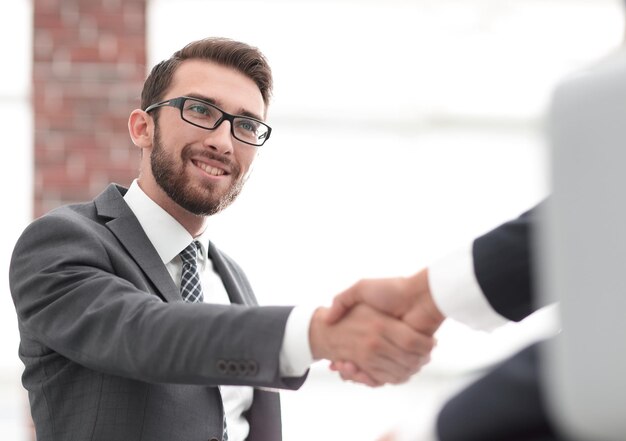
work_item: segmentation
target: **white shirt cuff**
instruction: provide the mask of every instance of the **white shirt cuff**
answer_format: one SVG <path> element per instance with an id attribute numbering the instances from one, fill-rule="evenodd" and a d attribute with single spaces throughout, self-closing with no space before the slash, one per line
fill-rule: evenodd
<path id="1" fill-rule="evenodd" d="M 507 319 L 496 312 L 490 305 L 482 291 L 475 276 L 472 253 L 472 243 L 470 245 L 460 249 L 431 264 L 428 269 L 429 284 L 433 299 L 440 311 L 447 317 L 455 320 L 475 329 L 490 331 L 509 322 Z"/>
<path id="2" fill-rule="evenodd" d="M 309 328 L 312 317 L 317 307 L 310 307 L 298 306 L 293 308 L 290 314 L 286 324 L 282 347 L 280 353 L 279 363 L 281 376 L 286 377 L 298 377 L 304 375 L 314 360 L 311 351 L 309 340 Z"/>

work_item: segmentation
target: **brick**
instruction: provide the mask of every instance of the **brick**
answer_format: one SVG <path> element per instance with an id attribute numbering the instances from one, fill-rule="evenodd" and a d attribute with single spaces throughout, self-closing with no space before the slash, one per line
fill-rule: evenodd
<path id="1" fill-rule="evenodd" d="M 132 145 L 127 130 L 128 113 L 139 106 L 139 96 L 146 73 L 145 0 L 33 0 L 33 66 L 32 70 L 34 121 L 34 158 L 35 174 L 34 215 L 38 216 L 58 205 L 93 198 L 109 181 L 128 185 L 136 175 L 140 156 L 137 148 Z"/>

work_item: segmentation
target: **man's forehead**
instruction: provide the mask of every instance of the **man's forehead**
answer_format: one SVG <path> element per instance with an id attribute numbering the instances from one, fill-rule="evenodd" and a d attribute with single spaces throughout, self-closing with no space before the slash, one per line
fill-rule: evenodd
<path id="1" fill-rule="evenodd" d="M 263 115 L 265 111 L 265 106 L 261 92 L 255 82 L 249 77 L 233 68 L 225 66 L 206 60 L 185 60 L 179 66 L 174 74 L 169 94 L 180 95 L 192 94 L 198 96 L 209 98 L 218 105 L 230 107 L 231 111 L 241 108 L 256 114 Z"/>

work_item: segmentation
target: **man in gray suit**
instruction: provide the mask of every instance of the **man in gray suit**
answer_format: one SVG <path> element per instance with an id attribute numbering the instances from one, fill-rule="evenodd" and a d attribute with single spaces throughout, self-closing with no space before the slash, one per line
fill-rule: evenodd
<path id="1" fill-rule="evenodd" d="M 279 395 L 267 388 L 297 389 L 304 382 L 309 365 L 316 359 L 350 360 L 379 384 L 403 382 L 425 362 L 434 342 L 402 322 L 361 304 L 334 325 L 328 325 L 326 308 L 259 307 L 242 269 L 211 242 L 206 227 L 207 217 L 229 205 L 240 193 L 258 149 L 270 138 L 271 130 L 265 121 L 272 88 L 272 74 L 264 56 L 254 47 L 227 39 L 207 39 L 193 42 L 153 68 L 143 87 L 141 108 L 131 112 L 128 125 L 132 141 L 142 152 L 139 176 L 128 189 L 112 184 L 91 202 L 58 208 L 29 225 L 16 244 L 10 265 L 10 286 L 17 313 L 21 340 L 19 354 L 25 365 L 23 383 L 28 392 L 38 441 L 99 440 L 103 441 L 186 440 L 276 441 L 281 439 Z"/>

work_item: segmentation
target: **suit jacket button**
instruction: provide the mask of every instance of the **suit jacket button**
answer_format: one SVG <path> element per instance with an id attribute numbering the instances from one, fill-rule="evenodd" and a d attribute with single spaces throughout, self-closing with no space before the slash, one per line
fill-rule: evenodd
<path id="1" fill-rule="evenodd" d="M 237 365 L 237 370 L 238 368 L 237 375 L 242 376 L 244 376 L 248 374 L 248 363 L 244 361 L 239 361 Z"/>
<path id="2" fill-rule="evenodd" d="M 230 375 L 236 375 L 237 373 L 237 363 L 236 363 L 233 361 L 229 361 L 227 364 L 227 368 L 228 372 L 226 372 Z"/>
<path id="3" fill-rule="evenodd" d="M 257 374 L 258 372 L 258 365 L 254 360 L 253 362 L 252 360 L 248 362 L 248 369 L 249 375 L 253 376 Z"/>
<path id="4" fill-rule="evenodd" d="M 207 441 L 220 441 L 216 438 L 212 438 Z"/>
<path id="5" fill-rule="evenodd" d="M 220 374 L 226 374 L 228 369 L 226 361 L 222 360 L 218 360 L 217 364 L 217 368 Z"/>

